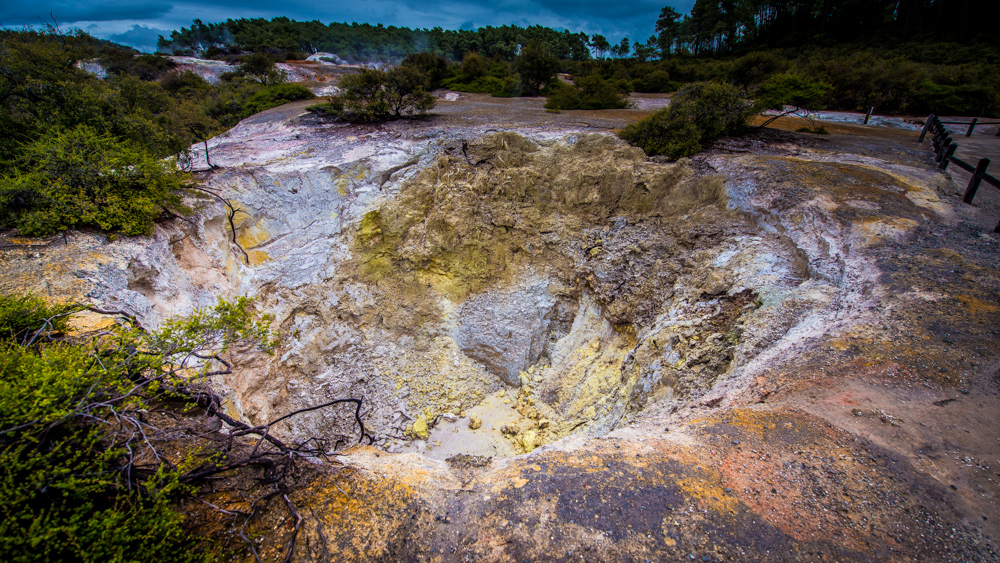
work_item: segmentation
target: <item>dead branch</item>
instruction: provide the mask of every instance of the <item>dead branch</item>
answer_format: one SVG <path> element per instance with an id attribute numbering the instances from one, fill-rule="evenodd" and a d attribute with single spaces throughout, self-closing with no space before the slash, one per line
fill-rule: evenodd
<path id="1" fill-rule="evenodd" d="M 327 540 L 324 533 L 324 525 L 321 519 L 317 515 L 314 509 L 310 506 L 310 511 L 317 523 L 317 532 L 320 540 L 321 556 L 320 560 L 324 563 L 330 561 L 330 554 L 327 545 Z"/>
<path id="2" fill-rule="evenodd" d="M 252 511 L 251 514 L 244 522 L 240 529 L 239 534 L 240 539 L 244 541 L 248 545 L 255 560 L 259 563 L 263 563 L 258 553 L 254 544 L 250 539 L 246 537 L 245 533 L 245 529 L 247 525 L 252 517 Z"/>
<path id="3" fill-rule="evenodd" d="M 240 210 L 235 209 L 230 202 L 217 193 L 201 186 L 190 186 L 191 189 L 209 194 L 217 199 L 225 205 L 227 209 L 227 217 L 232 233 L 232 242 L 240 251 L 243 255 L 246 264 L 249 264 L 249 255 L 238 242 L 234 220 L 235 216 Z"/>
<path id="4" fill-rule="evenodd" d="M 294 528 L 290 539 L 287 553 L 283 563 L 289 563 L 291 562 L 295 547 L 295 542 L 301 526 L 303 519 L 297 511 L 286 493 L 283 493 L 282 496 L 290 513 L 294 516 L 295 520 Z"/>
<path id="5" fill-rule="evenodd" d="M 343 403 L 351 403 L 355 404 L 355 409 L 354 413 L 355 421 L 359 426 L 360 432 L 358 443 L 361 443 L 367 436 L 372 444 L 374 438 L 366 433 L 364 424 L 360 413 L 362 406 L 362 401 L 358 399 L 349 398 L 351 399 L 339 399 L 315 406 L 301 409 L 285 415 L 267 424 L 268 427 L 301 413 L 307 412 Z"/>

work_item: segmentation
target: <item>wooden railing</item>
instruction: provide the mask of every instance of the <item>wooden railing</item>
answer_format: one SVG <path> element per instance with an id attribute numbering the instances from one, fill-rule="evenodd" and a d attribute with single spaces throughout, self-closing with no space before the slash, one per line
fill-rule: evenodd
<path id="1" fill-rule="evenodd" d="M 935 159 L 939 168 L 945 171 L 950 163 L 972 174 L 963 196 L 963 202 L 971 204 L 982 181 L 1000 189 L 1000 180 L 987 172 L 990 162 L 989 158 L 981 158 L 975 166 L 956 157 L 955 153 L 958 146 L 953 140 L 949 131 L 945 128 L 946 124 L 969 124 L 966 136 L 971 136 L 973 130 L 976 125 L 985 125 L 994 123 L 981 123 L 975 118 L 970 122 L 943 122 L 931 113 L 917 142 L 923 142 L 928 131 L 933 133 L 932 143 L 935 151 Z M 993 231 L 1000 233 L 1000 222 Z M 996 135 L 1000 137 L 1000 129 Z"/>

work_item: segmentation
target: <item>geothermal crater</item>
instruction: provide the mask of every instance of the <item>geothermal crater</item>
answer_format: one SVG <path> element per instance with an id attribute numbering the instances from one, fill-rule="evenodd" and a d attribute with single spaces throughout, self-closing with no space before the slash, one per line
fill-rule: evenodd
<path id="1" fill-rule="evenodd" d="M 226 202 L 205 198 L 194 217 L 160 225 L 154 237 L 117 240 L 85 232 L 43 242 L 13 242 L 3 249 L 2 290 L 35 292 L 133 312 L 149 327 L 225 296 L 252 295 L 283 337 L 276 354 L 243 359 L 231 376 L 214 378 L 232 415 L 257 424 L 334 398 L 361 398 L 373 446 L 353 446 L 306 471 L 291 494 L 305 517 L 296 558 L 311 560 L 508 561 L 771 560 L 997 560 L 991 534 L 999 533 L 996 406 L 1000 296 L 996 236 L 990 233 L 1000 204 L 988 198 L 975 208 L 961 203 L 953 178 L 938 171 L 912 131 L 829 124 L 829 138 L 771 130 L 723 143 L 691 160 L 661 163 L 608 133 L 642 114 L 641 110 L 547 114 L 537 100 L 501 100 L 474 95 L 441 103 L 429 120 L 366 127 L 323 122 L 295 103 L 254 116 L 207 144 L 219 168 L 198 173 L 206 188 Z M 290 440 L 321 438 L 332 446 L 357 443 L 358 430 L 347 410 L 321 409 L 287 419 L 271 430 Z M 276 515 L 264 515 L 259 549 L 263 559 L 282 559 L 291 531 Z M 211 523 L 214 513 L 198 505 L 190 513 Z"/>
<path id="2" fill-rule="evenodd" d="M 689 161 L 667 164 L 648 161 L 641 151 L 607 135 L 579 133 L 544 137 L 491 131 L 475 137 L 394 142 L 390 151 L 361 139 L 341 145 L 349 161 L 307 172 L 277 166 L 259 170 L 236 167 L 209 175 L 207 185 L 229 199 L 236 213 L 211 235 L 237 290 L 258 296 L 265 309 L 275 314 L 287 341 L 278 357 L 252 376 L 229 381 L 244 415 L 261 420 L 338 396 L 365 397 L 371 428 L 390 449 L 416 449 L 441 460 L 456 454 L 501 456 L 525 453 L 572 433 L 604 435 L 647 407 L 676 408 L 706 395 L 720 377 L 730 376 L 772 342 L 741 337 L 758 324 L 790 323 L 817 306 L 814 286 L 793 314 L 754 315 L 764 297 L 781 290 L 783 302 L 808 278 L 806 259 L 787 235 L 759 233 L 755 218 L 731 205 L 720 175 L 696 172 Z M 330 412 L 300 417 L 286 431 L 332 439 L 351 435 Z"/>

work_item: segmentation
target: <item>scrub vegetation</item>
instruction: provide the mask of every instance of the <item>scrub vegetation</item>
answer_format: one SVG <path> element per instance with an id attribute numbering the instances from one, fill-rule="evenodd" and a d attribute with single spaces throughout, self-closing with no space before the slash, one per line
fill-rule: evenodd
<path id="1" fill-rule="evenodd" d="M 130 235 L 149 234 L 156 219 L 186 212 L 180 202 L 191 180 L 173 159 L 193 144 L 219 134 L 253 113 L 294 100 L 313 96 L 302 86 L 282 84 L 271 60 L 250 60 L 216 87 L 191 72 L 178 72 L 175 63 L 166 57 L 140 54 L 127 48 L 95 39 L 84 33 L 62 34 L 50 29 L 43 31 L 0 30 L 3 49 L 0 53 L 0 228 L 16 228 L 29 235 L 49 235 L 68 228 L 92 228 Z M 103 70 L 104 78 L 83 69 L 89 66 Z"/>

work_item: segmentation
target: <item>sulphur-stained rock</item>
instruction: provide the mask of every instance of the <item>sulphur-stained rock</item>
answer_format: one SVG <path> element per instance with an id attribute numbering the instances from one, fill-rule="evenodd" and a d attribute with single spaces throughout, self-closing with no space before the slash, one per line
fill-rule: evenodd
<path id="1" fill-rule="evenodd" d="M 482 419 L 476 416 L 471 416 L 468 427 L 474 430 L 477 430 L 482 427 L 483 422 Z"/>
<path id="2" fill-rule="evenodd" d="M 415 437 L 426 440 L 429 435 L 428 424 L 425 415 L 421 415 L 417 417 L 412 426 L 412 431 Z"/>
<path id="3" fill-rule="evenodd" d="M 463 303 L 460 313 L 461 320 L 455 340 L 462 351 L 470 357 L 481 362 L 492 372 L 502 378 L 505 383 L 515 386 L 521 384 L 520 372 L 538 360 L 547 341 L 550 322 L 548 317 L 556 301 L 548 292 L 548 284 L 542 280 L 515 291 L 501 292 L 488 291 L 471 297 Z"/>
<path id="4" fill-rule="evenodd" d="M 519 440 L 525 453 L 529 453 L 539 446 L 537 432 L 533 430 L 527 430 L 522 433 Z"/>

